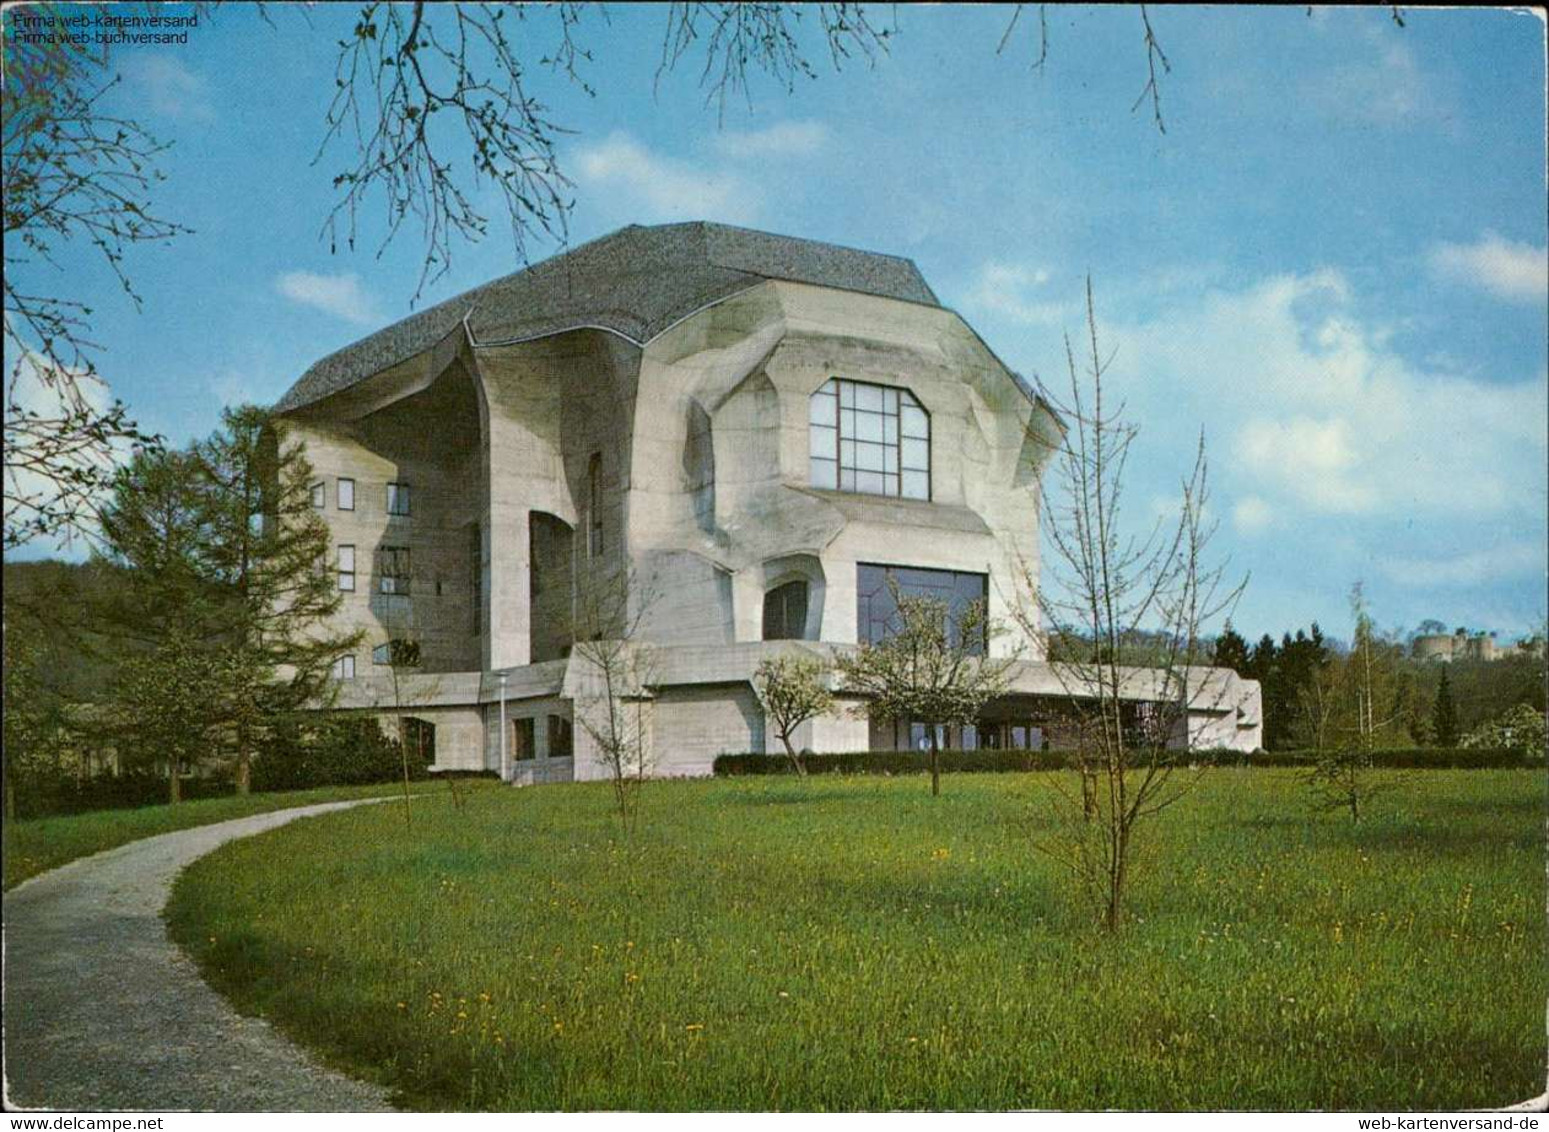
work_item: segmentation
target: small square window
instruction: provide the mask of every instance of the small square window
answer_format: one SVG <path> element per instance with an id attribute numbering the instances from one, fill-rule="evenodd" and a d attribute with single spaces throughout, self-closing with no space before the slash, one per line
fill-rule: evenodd
<path id="1" fill-rule="evenodd" d="M 310 485 L 311 507 L 321 510 L 326 508 L 326 486 L 324 482 L 320 482 Z"/>
<path id="2" fill-rule="evenodd" d="M 814 458 L 831 460 L 835 459 L 837 451 L 837 430 L 829 427 L 813 426 L 810 431 L 810 437 L 811 447 L 810 456 Z"/>
<path id="3" fill-rule="evenodd" d="M 356 660 L 354 655 L 345 655 L 336 659 L 333 665 L 333 674 L 335 679 L 342 680 L 354 679 L 356 675 Z"/>
<path id="4" fill-rule="evenodd" d="M 338 478 L 336 490 L 337 505 L 340 510 L 351 511 L 355 510 L 355 501 L 354 497 L 355 481 L 349 478 Z"/>

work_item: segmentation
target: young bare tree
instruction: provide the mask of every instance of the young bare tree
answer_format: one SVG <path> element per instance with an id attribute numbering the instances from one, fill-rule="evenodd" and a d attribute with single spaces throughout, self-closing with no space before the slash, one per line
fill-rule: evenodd
<path id="1" fill-rule="evenodd" d="M 405 826 L 412 826 L 411 803 L 411 783 L 414 768 L 425 766 L 425 722 L 408 714 L 414 702 L 436 695 L 440 689 L 440 679 L 423 671 L 423 637 L 413 601 L 413 574 L 408 562 L 395 554 L 389 582 L 384 583 L 380 565 L 373 583 L 377 587 L 378 615 L 389 638 L 373 650 L 373 666 L 387 668 L 391 713 L 391 738 L 399 753 Z M 454 808 L 461 810 L 466 800 L 454 774 L 448 773 L 445 778 Z"/>
<path id="2" fill-rule="evenodd" d="M 1367 608 L 1362 585 L 1358 583 L 1352 588 L 1350 602 L 1355 624 L 1350 653 L 1342 658 L 1332 658 L 1316 673 L 1304 700 L 1315 713 L 1316 762 L 1306 779 L 1321 809 L 1345 809 L 1357 823 L 1374 796 L 1396 788 L 1401 778 L 1395 771 L 1377 769 L 1373 753 L 1382 742 L 1411 742 L 1402 725 L 1402 707 L 1396 669 L 1400 648 L 1392 642 L 1383 640 Z"/>
<path id="3" fill-rule="evenodd" d="M 826 667 L 817 658 L 783 655 L 762 660 L 755 671 L 754 686 L 796 772 L 803 778 L 807 775 L 805 763 L 792 744 L 792 736 L 803 723 L 832 710 L 834 699 L 824 682 Z"/>
<path id="4" fill-rule="evenodd" d="M 574 597 L 572 656 L 583 662 L 584 694 L 575 697 L 576 723 L 592 743 L 609 773 L 617 816 L 626 831 L 635 828 L 640 793 L 653 765 L 650 704 L 656 672 L 654 652 L 641 638 L 641 628 L 654 601 L 654 588 L 643 584 L 634 570 L 606 572 L 591 572 Z"/>
<path id="5" fill-rule="evenodd" d="M 995 633 L 983 601 L 970 602 L 956 617 L 943 599 L 902 592 L 895 580 L 888 581 L 897 611 L 896 630 L 879 644 L 861 643 L 855 651 L 836 658 L 844 690 L 865 697 L 857 711 L 868 717 L 904 723 L 921 722 L 927 725 L 932 796 L 940 794 L 939 728 L 975 725 L 986 702 L 1004 693 L 1010 668 L 1016 657 L 989 658 L 989 642 Z"/>
<path id="6" fill-rule="evenodd" d="M 1134 534 L 1126 530 L 1122 515 L 1126 465 L 1137 430 L 1105 388 L 1108 363 L 1099 346 L 1091 281 L 1087 281 L 1087 356 L 1083 373 L 1067 336 L 1068 399 L 1051 398 L 1068 429 L 1044 484 L 1043 527 L 1053 566 L 1028 582 L 1038 601 L 1017 613 L 1026 631 L 1044 630 L 1063 647 L 1049 658 L 1068 700 L 1082 790 L 1074 796 L 1056 782 L 1056 834 L 1034 844 L 1074 872 L 1095 901 L 1105 930 L 1118 930 L 1123 920 L 1140 827 L 1186 794 L 1198 775 L 1175 775 L 1190 745 L 1189 716 L 1220 689 L 1200 668 L 1211 655 L 1205 632 L 1214 619 L 1230 612 L 1245 583 L 1227 584 L 1223 565 L 1211 565 L 1207 552 L 1215 526 L 1208 518 L 1208 476 L 1202 435 L 1173 520 Z"/>

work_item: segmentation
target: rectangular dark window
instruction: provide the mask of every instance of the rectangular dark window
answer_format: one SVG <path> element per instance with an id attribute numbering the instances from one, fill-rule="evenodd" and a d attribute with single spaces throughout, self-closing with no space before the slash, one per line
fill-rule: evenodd
<path id="1" fill-rule="evenodd" d="M 763 640 L 799 640 L 805 638 L 808 607 L 808 583 L 804 580 L 795 580 L 777 587 L 765 594 L 763 617 Z"/>
<path id="2" fill-rule="evenodd" d="M 600 454 L 592 454 L 588 467 L 588 557 L 600 557 L 604 552 L 604 537 L 602 513 L 602 460 Z"/>
<path id="3" fill-rule="evenodd" d="M 336 488 L 337 507 L 341 510 L 354 511 L 354 496 L 355 480 L 348 478 L 338 478 Z"/>
<path id="4" fill-rule="evenodd" d="M 862 563 L 858 565 L 857 588 L 857 640 L 877 645 L 898 630 L 897 610 L 889 580 L 896 581 L 901 594 L 925 596 L 938 599 L 946 603 L 950 640 L 957 641 L 957 623 L 973 602 L 987 603 L 988 578 L 986 574 Z M 983 652 L 983 640 L 974 642 L 973 652 Z"/>
<path id="5" fill-rule="evenodd" d="M 388 483 L 386 487 L 387 495 L 386 499 L 388 515 L 406 517 L 410 515 L 410 484 L 401 483 Z"/>
<path id="6" fill-rule="evenodd" d="M 573 756 L 573 732 L 572 723 L 569 718 L 558 715 L 549 715 L 547 719 L 548 758 L 567 758 Z"/>
<path id="7" fill-rule="evenodd" d="M 536 758 L 535 722 L 534 718 L 519 718 L 511 721 L 512 729 L 512 743 L 511 758 L 516 761 L 530 760 Z"/>
<path id="8" fill-rule="evenodd" d="M 338 587 L 340 591 L 351 592 L 355 591 L 355 547 L 351 545 L 340 545 L 337 550 Z"/>
<path id="9" fill-rule="evenodd" d="M 472 630 L 473 635 L 480 636 L 482 626 L 482 536 L 480 524 L 476 522 L 469 525 L 469 587 L 471 596 Z"/>
<path id="10" fill-rule="evenodd" d="M 406 547 L 384 546 L 377 550 L 379 589 L 382 594 L 407 595 L 410 591 L 411 573 L 410 550 Z"/>

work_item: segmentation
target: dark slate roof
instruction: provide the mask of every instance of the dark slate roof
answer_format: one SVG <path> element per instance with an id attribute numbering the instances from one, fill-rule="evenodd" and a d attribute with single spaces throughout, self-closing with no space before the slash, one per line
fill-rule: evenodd
<path id="1" fill-rule="evenodd" d="M 467 315 L 476 341 L 488 343 L 535 338 L 584 327 L 608 328 L 642 344 L 698 309 L 769 279 L 800 282 L 933 306 L 941 305 L 913 263 L 905 258 L 705 222 L 651 226 L 631 226 L 464 293 L 385 328 L 315 363 L 275 406 L 277 412 L 295 410 L 347 388 L 436 344 Z"/>

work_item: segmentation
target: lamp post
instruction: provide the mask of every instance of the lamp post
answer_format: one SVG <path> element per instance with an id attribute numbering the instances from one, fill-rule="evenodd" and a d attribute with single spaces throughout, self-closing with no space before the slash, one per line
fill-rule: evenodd
<path id="1" fill-rule="evenodd" d="M 499 674 L 500 716 L 500 776 L 502 781 L 508 783 L 511 778 L 508 747 L 506 709 L 507 681 L 507 673 L 503 671 Z"/>

